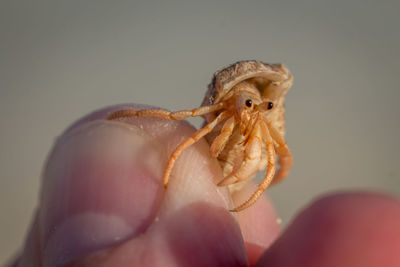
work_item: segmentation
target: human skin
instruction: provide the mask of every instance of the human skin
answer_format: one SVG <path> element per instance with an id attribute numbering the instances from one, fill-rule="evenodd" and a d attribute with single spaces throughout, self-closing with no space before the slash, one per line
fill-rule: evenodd
<path id="1" fill-rule="evenodd" d="M 223 177 L 216 160 L 210 157 L 208 144 L 203 140 L 186 150 L 177 161 L 167 191 L 162 186 L 162 172 L 169 155 L 177 144 L 194 133 L 195 129 L 186 122 L 131 118 L 121 122 L 104 120 L 110 112 L 124 108 L 144 108 L 138 105 L 109 107 L 88 115 L 73 125 L 57 140 L 45 166 L 38 208 L 23 249 L 14 266 L 232 266 L 305 266 L 309 267 L 348 266 L 400 266 L 400 200 L 394 197 L 370 192 L 343 192 L 321 197 L 302 211 L 280 236 L 278 218 L 268 198 L 264 196 L 248 209 L 238 213 L 229 213 L 229 209 L 243 201 L 253 191 L 253 184 L 231 197 L 226 188 L 215 185 Z"/>

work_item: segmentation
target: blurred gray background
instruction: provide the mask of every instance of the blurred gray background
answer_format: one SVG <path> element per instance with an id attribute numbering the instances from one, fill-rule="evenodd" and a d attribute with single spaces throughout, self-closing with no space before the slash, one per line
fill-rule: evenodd
<path id="1" fill-rule="evenodd" d="M 198 1 L 142 1 L 4 1 L 0 2 L 0 200 L 0 263 L 9 258 L 21 245 L 37 203 L 42 165 L 55 139 L 67 126 L 88 112 L 112 104 L 132 102 L 150 104 L 173 110 L 198 107 L 202 99 L 213 72 L 222 67 L 238 60 L 249 59 L 285 63 L 294 75 L 295 83 L 287 98 L 287 141 L 294 155 L 295 164 L 289 177 L 283 183 L 268 191 L 286 225 L 298 210 L 318 195 L 335 190 L 360 189 L 377 190 L 400 196 L 400 109 L 399 105 L 400 49 L 400 5 L 398 1 Z M 194 125 L 199 125 L 201 120 L 194 120 Z"/>

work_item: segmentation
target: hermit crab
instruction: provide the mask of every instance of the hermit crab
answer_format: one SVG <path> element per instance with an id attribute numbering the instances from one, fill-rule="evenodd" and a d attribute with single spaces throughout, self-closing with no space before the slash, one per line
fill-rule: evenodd
<path id="1" fill-rule="evenodd" d="M 110 115 L 108 119 L 113 120 L 125 117 L 134 117 L 155 118 L 167 120 L 182 120 L 189 117 L 203 116 L 205 120 L 204 127 L 199 130 L 192 136 L 179 144 L 170 156 L 164 171 L 163 178 L 164 185 L 166 188 L 174 165 L 177 159 L 185 149 L 204 137 L 210 145 L 210 155 L 218 159 L 222 169 L 224 178 L 219 182 L 218 186 L 230 186 L 237 185 L 254 177 L 257 172 L 267 168 L 265 177 L 256 190 L 247 201 L 231 210 L 237 212 L 245 209 L 252 205 L 270 185 L 278 182 L 287 176 L 293 162 L 293 158 L 284 138 L 285 131 L 284 108 L 285 95 L 293 83 L 293 78 L 285 66 L 281 64 L 268 64 L 258 61 L 251 60 L 237 62 L 215 73 L 201 106 L 195 109 L 172 112 L 157 109 L 139 110 L 120 110 Z M 276 153 L 279 157 L 280 170 L 276 171 Z"/>

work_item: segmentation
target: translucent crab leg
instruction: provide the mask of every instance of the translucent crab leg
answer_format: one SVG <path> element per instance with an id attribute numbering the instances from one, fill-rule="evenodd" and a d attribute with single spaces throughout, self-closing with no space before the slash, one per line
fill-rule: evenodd
<path id="1" fill-rule="evenodd" d="M 285 178 L 288 174 L 293 164 L 293 158 L 291 154 L 290 150 L 281 134 L 273 127 L 269 124 L 268 123 L 268 127 L 270 131 L 271 135 L 274 140 L 278 145 L 276 149 L 276 151 L 279 157 L 279 165 L 280 167 L 274 178 L 271 184 L 275 184 L 279 182 Z"/>
<path id="2" fill-rule="evenodd" d="M 174 112 L 170 112 L 165 110 L 154 109 L 140 110 L 120 110 L 115 112 L 108 116 L 107 120 L 112 120 L 120 118 L 129 117 L 135 117 L 156 118 L 166 120 L 182 120 L 189 117 L 194 117 L 202 115 L 223 109 L 225 105 L 224 103 L 219 103 L 214 105 L 201 107 L 191 110 L 183 110 Z"/>
<path id="3" fill-rule="evenodd" d="M 225 177 L 222 181 L 218 183 L 218 186 L 224 186 L 232 184 L 237 182 L 242 181 L 247 178 L 251 174 L 257 171 L 260 158 L 261 158 L 262 146 L 262 141 L 258 123 L 254 128 L 245 149 L 244 158 L 242 164 L 238 170 Z"/>
<path id="4" fill-rule="evenodd" d="M 257 200 L 268 187 L 271 183 L 274 177 L 275 171 L 276 170 L 275 165 L 276 159 L 274 145 L 273 141 L 267 126 L 264 122 L 260 122 L 262 134 L 265 139 L 267 149 L 268 157 L 268 164 L 267 171 L 266 175 L 264 179 L 259 185 L 257 189 L 246 202 L 245 202 L 231 210 L 230 211 L 234 212 L 238 212 L 247 208 L 256 202 Z"/>
<path id="5" fill-rule="evenodd" d="M 227 120 L 222 127 L 220 134 L 215 138 L 211 145 L 210 150 L 210 154 L 214 157 L 218 157 L 225 147 L 227 142 L 232 134 L 234 128 L 236 124 L 234 116 L 233 116 Z"/>
<path id="6" fill-rule="evenodd" d="M 168 181 L 174 165 L 177 159 L 183 151 L 185 149 L 193 144 L 207 134 L 211 132 L 214 127 L 229 117 L 232 116 L 230 112 L 226 111 L 218 115 L 216 119 L 215 119 L 204 127 L 196 132 L 192 137 L 190 137 L 178 145 L 174 151 L 171 155 L 164 171 L 163 178 L 164 187 L 167 187 Z"/>

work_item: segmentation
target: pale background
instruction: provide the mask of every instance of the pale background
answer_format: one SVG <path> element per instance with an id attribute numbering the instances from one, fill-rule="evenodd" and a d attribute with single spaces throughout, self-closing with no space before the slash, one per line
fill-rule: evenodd
<path id="1" fill-rule="evenodd" d="M 318 195 L 335 190 L 365 188 L 400 195 L 400 106 L 399 80 L 400 76 L 400 5 L 398 1 L 198 1 L 191 3 L 187 1 L 87 1 L 10 1 L 0 1 L 0 263 L 9 258 L 21 244 L 37 202 L 42 165 L 55 139 L 71 123 L 88 112 L 111 104 L 131 102 L 150 104 L 174 110 L 195 107 L 200 104 L 213 71 L 238 60 L 249 59 L 285 63 L 294 74 L 295 84 L 287 96 L 287 139 L 295 158 L 295 166 L 286 182 L 268 191 L 286 225 L 298 209 Z"/>

